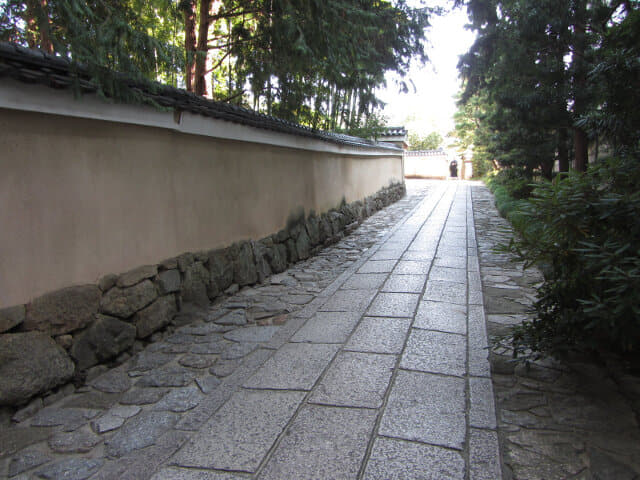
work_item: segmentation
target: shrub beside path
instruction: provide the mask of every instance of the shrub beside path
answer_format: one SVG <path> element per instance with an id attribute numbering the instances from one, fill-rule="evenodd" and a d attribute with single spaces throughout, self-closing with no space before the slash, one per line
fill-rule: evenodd
<path id="1" fill-rule="evenodd" d="M 640 378 L 627 374 L 622 366 L 610 360 L 598 365 L 593 360 L 574 357 L 560 362 L 548 359 L 534 362 L 529 366 L 512 362 L 512 350 L 505 343 L 504 348 L 494 348 L 491 357 L 492 376 L 497 402 L 498 423 L 504 464 L 505 479 L 605 479 L 628 480 L 640 478 L 640 430 L 638 424 L 640 409 Z M 508 333 L 509 326 L 528 318 L 527 309 L 535 299 L 534 286 L 542 280 L 539 270 L 531 269 L 525 271 L 507 255 L 493 251 L 498 244 L 507 244 L 513 233 L 508 223 L 497 214 L 492 194 L 482 184 L 472 186 L 473 204 L 488 331 L 492 341 Z"/>

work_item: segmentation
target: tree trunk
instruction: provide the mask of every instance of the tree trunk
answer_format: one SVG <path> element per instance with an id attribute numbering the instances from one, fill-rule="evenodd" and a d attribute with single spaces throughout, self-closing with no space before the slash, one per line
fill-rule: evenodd
<path id="1" fill-rule="evenodd" d="M 569 154 L 567 142 L 568 138 L 568 133 L 566 128 L 561 128 L 558 133 L 558 150 L 559 172 L 569 172 Z"/>
<path id="2" fill-rule="evenodd" d="M 586 39 L 585 40 L 586 22 L 586 4 L 584 0 L 579 0 L 576 7 L 574 27 L 573 58 L 574 82 L 573 86 L 574 106 L 574 112 L 575 118 L 579 118 L 585 111 L 586 95 L 585 91 L 587 82 L 584 56 Z M 586 132 L 582 128 L 574 127 L 574 169 L 580 172 L 585 172 L 588 164 L 588 140 Z"/>
<path id="3" fill-rule="evenodd" d="M 574 133 L 574 166 L 575 170 L 582 172 L 586 172 L 588 163 L 588 140 L 587 135 L 585 131 L 579 128 L 575 128 Z"/>
<path id="4" fill-rule="evenodd" d="M 49 8 L 48 10 L 47 0 L 40 0 L 40 5 L 41 9 L 39 22 L 40 42 L 40 48 L 48 53 L 53 54 L 54 52 L 53 44 L 51 40 L 50 33 Z"/>
<path id="5" fill-rule="evenodd" d="M 194 91 L 195 60 L 196 52 L 195 18 L 195 0 L 189 0 L 184 11 L 185 35 L 185 49 L 186 53 L 185 76 L 186 89 L 190 92 Z"/>
<path id="6" fill-rule="evenodd" d="M 200 0 L 199 13 L 199 21 L 198 34 L 195 63 L 194 83 L 194 92 L 198 95 L 204 96 L 207 94 L 206 89 L 205 75 L 206 69 L 206 64 L 208 49 L 207 45 L 208 41 L 209 20 L 211 0 Z"/>

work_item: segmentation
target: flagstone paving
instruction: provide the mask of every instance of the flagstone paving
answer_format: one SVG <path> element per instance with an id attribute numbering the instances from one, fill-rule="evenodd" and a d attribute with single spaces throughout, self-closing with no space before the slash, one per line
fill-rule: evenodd
<path id="1" fill-rule="evenodd" d="M 0 478 L 203 480 L 274 479 L 445 479 L 606 478 L 635 478 L 639 444 L 636 420 L 626 397 L 606 395 L 596 404 L 555 364 L 538 365 L 526 373 L 493 353 L 494 372 L 491 376 L 486 318 L 492 330 L 519 321 L 531 300 L 530 279 L 490 250 L 498 238 L 491 223 L 498 220 L 485 187 L 466 182 L 409 182 L 409 196 L 370 218 L 338 244 L 253 288 L 245 288 L 205 311 L 188 312 L 144 350 L 108 372 L 92 371 L 87 384 L 74 390 L 71 386 L 16 413 L 11 424 L 4 418 L 0 432 Z M 603 401 L 612 401 L 613 414 L 602 417 Z"/>

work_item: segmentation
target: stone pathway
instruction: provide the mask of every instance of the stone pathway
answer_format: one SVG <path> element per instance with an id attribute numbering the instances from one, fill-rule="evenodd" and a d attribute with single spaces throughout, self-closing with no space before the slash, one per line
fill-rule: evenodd
<path id="1" fill-rule="evenodd" d="M 490 250 L 503 234 L 495 230 L 499 221 L 485 187 L 465 182 L 408 182 L 408 197 L 372 216 L 342 241 L 259 286 L 243 289 L 205 311 L 196 311 L 178 316 L 172 329 L 154 337 L 155 342 L 110 371 L 93 370 L 86 386 L 66 388 L 16 413 L 12 424 L 0 419 L 0 478 L 203 480 L 264 479 L 414 479 L 637 478 L 638 439 L 636 418 L 620 388 L 602 400 L 613 401 L 614 414 L 604 418 L 589 396 L 578 392 L 576 383 L 565 382 L 566 370 L 556 364 L 541 364 L 524 373 L 494 351 L 491 383 L 485 313 L 491 330 L 520 318 L 530 300 L 532 276 L 527 276 Z M 498 395 L 498 423 L 493 388 Z"/>

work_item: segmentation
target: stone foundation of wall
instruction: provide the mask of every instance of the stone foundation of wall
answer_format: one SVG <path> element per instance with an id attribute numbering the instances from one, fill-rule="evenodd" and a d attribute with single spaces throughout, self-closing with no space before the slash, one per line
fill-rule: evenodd
<path id="1" fill-rule="evenodd" d="M 334 243 L 353 230 L 368 216 L 401 198 L 405 193 L 405 184 L 394 184 L 363 200 L 341 206 L 319 215 L 313 213 L 290 221 L 288 227 L 261 240 L 237 242 L 227 248 L 198 252 L 188 252 L 154 265 L 141 266 L 122 274 L 105 275 L 97 284 L 73 286 L 45 294 L 24 305 L 0 309 L 0 406 L 17 406 L 70 381 L 81 382 L 87 370 L 104 363 L 112 362 L 125 352 L 130 351 L 136 343 L 147 341 L 157 332 L 180 321 L 181 313 L 194 307 L 205 307 L 219 296 L 233 293 L 241 287 L 261 282 L 270 275 L 284 271 L 289 265 L 312 256 L 324 246 Z"/>

